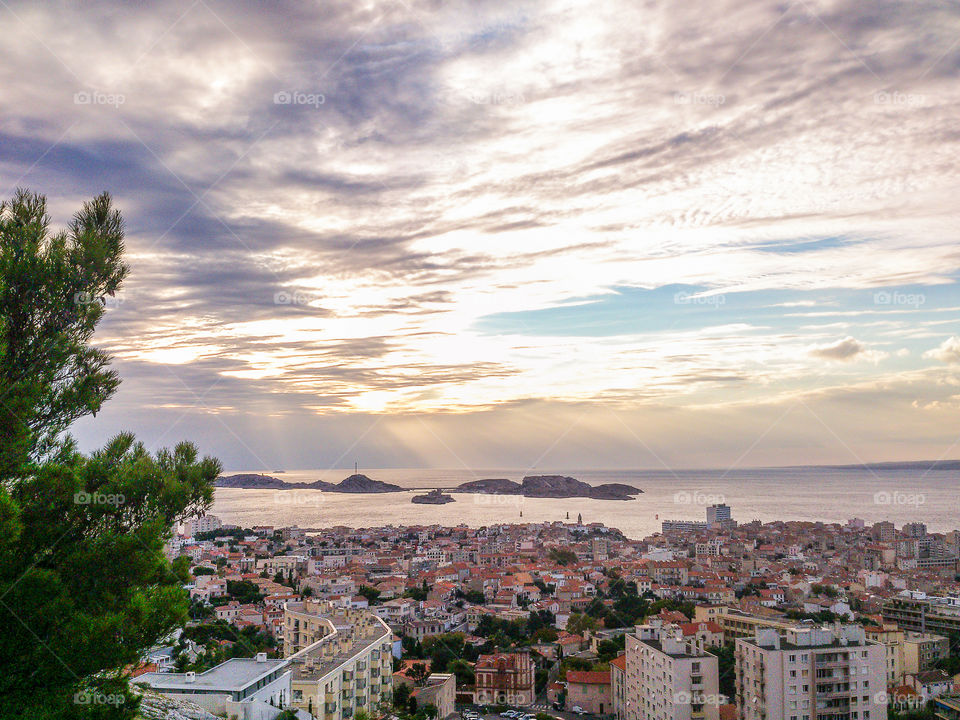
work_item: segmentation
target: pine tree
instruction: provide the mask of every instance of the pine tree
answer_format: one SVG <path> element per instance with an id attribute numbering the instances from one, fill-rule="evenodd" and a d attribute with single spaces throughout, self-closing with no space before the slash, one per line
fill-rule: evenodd
<path id="1" fill-rule="evenodd" d="M 143 653 L 187 620 L 188 602 L 180 580 L 162 554 L 175 521 L 205 512 L 212 500 L 212 482 L 221 470 L 216 459 L 201 458 L 189 442 L 151 455 L 130 433 L 119 434 L 94 454 L 81 454 L 65 431 L 75 419 L 98 412 L 120 383 L 106 353 L 89 345 L 95 328 L 129 270 L 123 262 L 123 221 L 106 193 L 83 205 L 67 229 L 52 234 L 44 197 L 21 190 L 8 202 L 0 203 L 0 628 L 0 717 L 36 720 L 126 720 L 135 716 L 137 705 L 121 669 L 138 662 Z"/>

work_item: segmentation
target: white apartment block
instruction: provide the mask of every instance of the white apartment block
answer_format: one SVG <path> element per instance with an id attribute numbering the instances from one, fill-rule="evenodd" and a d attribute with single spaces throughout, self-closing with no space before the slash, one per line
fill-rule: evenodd
<path id="1" fill-rule="evenodd" d="M 392 631 L 378 616 L 364 610 L 335 607 L 322 601 L 308 600 L 301 603 L 287 603 L 284 612 L 284 650 L 292 671 L 292 705 L 322 720 L 348 720 L 361 708 L 372 716 L 377 716 L 377 705 L 388 700 L 392 692 Z"/>
<path id="2" fill-rule="evenodd" d="M 858 625 L 836 625 L 828 627 L 801 627 L 787 630 L 783 637 L 773 628 L 758 628 L 754 639 L 740 638 L 736 640 L 736 681 L 738 714 L 744 720 L 885 720 L 887 716 L 886 701 L 886 649 L 883 644 L 867 639 L 864 628 Z"/>
<path id="3" fill-rule="evenodd" d="M 145 684 L 164 695 L 194 703 L 215 715 L 241 717 L 262 717 L 264 711 L 288 706 L 291 696 L 291 673 L 289 660 L 268 659 L 265 653 L 260 653 L 254 659 L 233 658 L 201 673 L 146 673 L 134 678 L 134 684 Z"/>
<path id="4" fill-rule="evenodd" d="M 192 537 L 198 533 L 204 532 L 208 532 L 222 528 L 222 523 L 219 517 L 211 515 L 204 515 L 199 517 L 187 519 L 183 524 L 183 534 L 187 537 Z"/>
<path id="5" fill-rule="evenodd" d="M 614 708 L 625 720 L 718 720 L 720 707 L 718 659 L 694 643 L 685 642 L 680 635 L 656 625 L 638 625 L 632 634 L 626 634 L 624 693 L 625 697 L 622 708 Z"/>

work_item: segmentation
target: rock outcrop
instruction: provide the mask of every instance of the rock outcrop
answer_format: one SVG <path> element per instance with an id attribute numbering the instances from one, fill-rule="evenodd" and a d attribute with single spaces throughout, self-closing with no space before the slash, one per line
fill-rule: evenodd
<path id="1" fill-rule="evenodd" d="M 254 474 L 237 474 L 218 477 L 214 483 L 215 487 L 222 487 L 252 489 L 297 490 L 317 490 L 340 493 L 373 493 L 396 492 L 404 490 L 400 486 L 390 483 L 374 480 L 363 474 L 353 474 L 337 484 L 319 480 L 311 483 L 299 483 L 285 482 L 277 478 L 266 475 Z"/>
<path id="2" fill-rule="evenodd" d="M 411 502 L 417 504 L 444 504 L 456 501 L 452 496 L 445 494 L 437 488 L 436 490 L 432 490 L 423 495 L 415 496 L 411 498 Z"/>
<path id="3" fill-rule="evenodd" d="M 520 495 L 531 498 L 563 498 L 582 497 L 609 500 L 629 500 L 643 491 L 630 485 L 619 483 L 608 483 L 595 486 L 568 476 L 552 475 L 524 477 L 522 483 L 517 483 L 508 479 L 487 479 L 465 482 L 453 490 L 457 492 L 506 495 Z"/>

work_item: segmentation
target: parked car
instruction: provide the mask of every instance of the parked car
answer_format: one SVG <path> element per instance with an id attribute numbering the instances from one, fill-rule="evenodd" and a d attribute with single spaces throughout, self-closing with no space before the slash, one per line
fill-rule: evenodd
<path id="1" fill-rule="evenodd" d="M 582 715 L 587 714 L 586 712 L 582 707 L 578 706 L 574 706 L 570 708 L 571 711 L 578 715 Z"/>

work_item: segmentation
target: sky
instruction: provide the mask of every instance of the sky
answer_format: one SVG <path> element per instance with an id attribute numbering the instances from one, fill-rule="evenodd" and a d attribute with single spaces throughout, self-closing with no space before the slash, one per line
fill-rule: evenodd
<path id="1" fill-rule="evenodd" d="M 342 3 L 176 2 L 161 5 L 4 2 L 0 6 L 0 186 L 4 198 L 21 186 L 47 194 L 55 223 L 64 224 L 85 200 L 107 189 L 125 217 L 130 278 L 107 312 L 94 341 L 111 352 L 124 384 L 102 413 L 72 428 L 82 447 L 91 450 L 126 428 L 154 449 L 188 438 L 236 470 L 368 467 L 722 468 L 960 457 L 960 168 L 960 6 L 944 1 L 793 0 L 457 2 L 391 0 Z"/>

